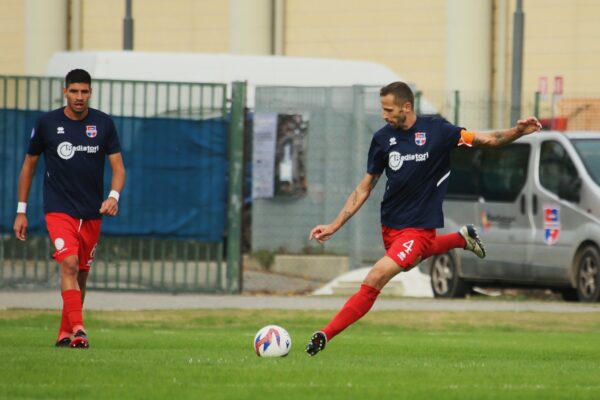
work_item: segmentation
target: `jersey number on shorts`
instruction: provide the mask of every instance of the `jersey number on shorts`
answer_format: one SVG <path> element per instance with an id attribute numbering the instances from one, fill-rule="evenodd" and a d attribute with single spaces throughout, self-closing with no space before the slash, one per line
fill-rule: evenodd
<path id="1" fill-rule="evenodd" d="M 403 261 L 406 257 L 412 251 L 413 243 L 414 245 L 414 240 L 411 240 L 406 242 L 401 246 L 403 246 L 405 250 L 400 252 L 398 255 L 399 258 Z"/>

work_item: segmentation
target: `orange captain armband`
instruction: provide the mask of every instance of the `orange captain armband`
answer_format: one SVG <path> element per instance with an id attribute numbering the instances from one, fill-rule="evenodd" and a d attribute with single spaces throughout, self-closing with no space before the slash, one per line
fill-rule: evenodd
<path id="1" fill-rule="evenodd" d="M 476 132 L 465 131 L 467 130 L 462 130 L 460 134 L 461 134 L 460 138 L 458 142 L 457 146 L 461 146 L 464 145 L 470 147 L 472 147 L 474 139 L 475 133 Z"/>

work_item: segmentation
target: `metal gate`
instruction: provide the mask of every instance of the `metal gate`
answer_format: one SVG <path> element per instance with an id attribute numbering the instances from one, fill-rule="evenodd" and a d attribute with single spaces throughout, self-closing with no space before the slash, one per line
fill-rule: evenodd
<path id="1" fill-rule="evenodd" d="M 181 131 L 210 126 L 191 133 L 195 140 L 202 134 L 203 146 L 213 148 L 212 154 L 226 162 L 209 170 L 196 171 L 200 179 L 211 179 L 210 184 L 224 193 L 214 217 L 219 219 L 219 235 L 205 236 L 196 228 L 207 222 L 201 218 L 190 222 L 188 230 L 166 229 L 176 216 L 164 215 L 143 215 L 142 207 L 127 207 L 127 196 L 142 198 L 156 201 L 157 194 L 143 192 L 159 177 L 147 176 L 148 181 L 134 190 L 128 190 L 129 180 L 120 202 L 124 217 L 117 216 L 114 224 L 105 222 L 88 283 L 89 289 L 225 292 L 238 292 L 241 288 L 241 264 L 235 250 L 226 257 L 225 236 L 232 236 L 238 210 L 228 208 L 229 198 L 233 193 L 228 165 L 235 150 L 229 147 L 232 143 L 240 147 L 239 141 L 231 140 L 229 136 L 238 137 L 242 133 L 229 129 L 234 125 L 229 116 L 226 84 L 103 80 L 93 80 L 91 106 L 110 114 L 114 119 L 122 143 L 126 168 L 135 171 L 139 157 L 126 157 L 128 148 L 135 145 L 134 137 L 152 137 L 147 131 L 156 126 L 171 127 L 185 124 Z M 45 231 L 41 203 L 41 172 L 37 172 L 29 199 L 28 216 L 30 227 L 28 239 L 25 243 L 15 240 L 12 229 L 15 213 L 17 180 L 34 120 L 40 113 L 63 106 L 63 78 L 6 76 L 0 78 L 0 202 L 0 287 L 30 288 L 59 286 L 59 267 L 51 258 L 53 250 Z M 182 204 L 197 201 L 199 187 L 188 187 L 192 182 L 184 182 L 180 196 L 190 196 L 179 200 Z M 149 146 L 164 146 L 164 142 L 149 139 Z M 130 226 L 145 226 L 132 234 Z M 174 135 L 180 133 L 169 129 L 165 134 Z M 144 166 L 154 161 L 145 159 Z M 122 220 L 132 221 L 130 225 Z M 195 156 L 205 157 L 204 153 Z"/>

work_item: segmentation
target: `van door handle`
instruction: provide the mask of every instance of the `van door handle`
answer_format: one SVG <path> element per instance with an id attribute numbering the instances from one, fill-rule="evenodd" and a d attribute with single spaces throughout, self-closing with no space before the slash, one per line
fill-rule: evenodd
<path id="1" fill-rule="evenodd" d="M 535 193 L 532 197 L 532 211 L 534 215 L 537 215 L 538 203 L 537 196 Z"/>
<path id="2" fill-rule="evenodd" d="M 521 213 L 522 214 L 524 215 L 526 211 L 526 201 L 524 193 L 523 195 L 522 193 L 520 201 Z"/>

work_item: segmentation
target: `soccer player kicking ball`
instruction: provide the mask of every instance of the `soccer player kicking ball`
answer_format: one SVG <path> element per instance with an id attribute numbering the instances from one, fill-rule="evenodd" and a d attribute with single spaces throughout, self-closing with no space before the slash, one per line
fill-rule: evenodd
<path id="1" fill-rule="evenodd" d="M 386 190 L 381 205 L 382 234 L 386 253 L 370 270 L 359 289 L 323 329 L 313 334 L 305 350 L 311 357 L 323 350 L 328 342 L 367 313 L 388 281 L 400 272 L 409 270 L 428 257 L 445 253 L 454 248 L 461 248 L 472 251 L 481 258 L 485 257 L 485 249 L 473 225 L 463 226 L 457 233 L 436 236 L 436 228 L 443 227 L 442 203 L 448 187 L 450 151 L 457 146 L 465 145 L 471 147 L 499 147 L 512 142 L 520 137 L 541 130 L 541 125 L 535 117 L 519 120 L 515 127 L 504 130 L 484 133 L 467 131 L 451 124 L 442 118 L 417 116 L 414 110 L 414 96 L 409 86 L 402 82 L 394 82 L 380 89 L 382 116 L 387 124 L 374 134 L 368 154 L 367 173 L 349 197 L 336 219 L 328 225 L 318 225 L 311 230 L 309 238 L 322 243 L 330 239 L 364 204 L 384 170 L 387 178 Z"/>
<path id="2" fill-rule="evenodd" d="M 61 288 L 63 303 L 62 318 L 56 343 L 56 347 L 88 348 L 89 344 L 82 314 L 87 279 L 99 238 L 102 215 L 117 216 L 119 195 L 125 183 L 125 173 L 117 131 L 110 116 L 88 106 L 92 91 L 90 75 L 85 70 L 75 69 L 66 74 L 64 94 L 67 106 L 41 115 L 36 121 L 19 178 L 18 189 L 18 205 L 14 228 L 15 235 L 20 240 L 25 241 L 28 222 L 26 215 L 27 201 L 37 163 L 42 153 L 45 160 L 44 187 L 44 207 L 45 219 L 50 238 L 56 250 L 53 256 L 60 265 Z M 112 171 L 111 191 L 107 198 L 103 198 L 103 181 L 105 157 L 109 160 Z"/>

